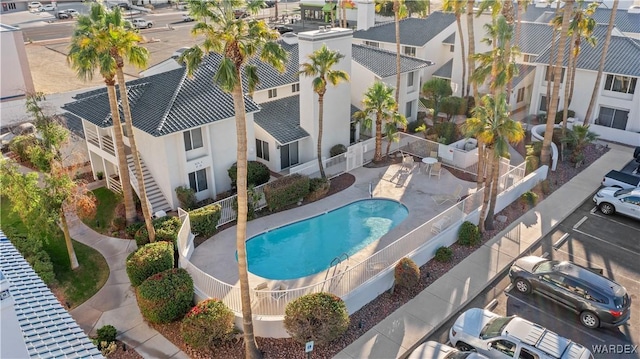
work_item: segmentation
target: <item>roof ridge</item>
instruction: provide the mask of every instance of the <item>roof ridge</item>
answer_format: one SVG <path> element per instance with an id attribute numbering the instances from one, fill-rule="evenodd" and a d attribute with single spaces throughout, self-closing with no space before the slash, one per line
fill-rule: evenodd
<path id="1" fill-rule="evenodd" d="M 173 106 L 178 95 L 184 84 L 185 80 L 187 76 L 187 72 L 185 66 L 181 66 L 183 71 L 179 84 L 176 88 L 166 108 L 161 120 L 156 128 L 156 133 L 160 133 L 162 129 L 166 122 L 169 113 Z"/>

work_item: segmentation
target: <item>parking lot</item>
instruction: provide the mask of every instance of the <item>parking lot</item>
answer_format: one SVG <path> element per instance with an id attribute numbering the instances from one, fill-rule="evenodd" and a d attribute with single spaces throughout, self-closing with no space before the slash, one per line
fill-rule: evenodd
<path id="1" fill-rule="evenodd" d="M 606 216 L 599 212 L 589 196 L 577 210 L 540 241 L 529 254 L 543 256 L 556 260 L 570 260 L 585 267 L 602 269 L 604 275 L 624 286 L 631 299 L 631 318 L 625 325 L 615 328 L 602 328 L 591 330 L 581 325 L 576 314 L 559 305 L 554 304 L 537 294 L 524 295 L 511 288 L 507 272 L 503 273 L 480 295 L 473 300 L 465 309 L 490 305 L 489 309 L 501 315 L 516 315 L 537 323 L 559 334 L 583 345 L 592 351 L 595 358 L 640 358 L 639 350 L 640 338 L 640 291 L 640 221 L 618 215 Z M 446 343 L 448 339 L 448 331 L 456 319 L 455 317 L 440 328 L 428 339 Z"/>

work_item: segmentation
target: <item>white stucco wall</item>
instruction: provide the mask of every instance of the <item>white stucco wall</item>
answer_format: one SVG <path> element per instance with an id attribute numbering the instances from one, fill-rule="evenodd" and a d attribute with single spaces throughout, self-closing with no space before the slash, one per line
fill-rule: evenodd
<path id="1" fill-rule="evenodd" d="M 280 153 L 277 147 L 277 143 L 274 138 L 258 125 L 256 123 L 255 128 L 255 138 L 268 143 L 269 157 L 269 161 L 256 157 L 256 160 L 266 164 L 270 168 L 278 173 L 280 170 L 280 163 L 281 165 L 280 157 Z M 255 145 L 255 139 L 254 141 L 254 147 Z"/>
<path id="2" fill-rule="evenodd" d="M 364 94 L 367 90 L 378 78 L 369 70 L 355 61 L 352 61 L 351 74 L 352 79 L 351 88 L 351 103 L 357 107 L 362 109 L 362 101 L 364 97 Z"/>
<path id="3" fill-rule="evenodd" d="M 255 91 L 253 95 L 253 99 L 255 102 L 260 104 L 266 102 L 277 100 L 294 95 L 298 94 L 298 92 L 292 92 L 292 84 L 288 84 L 286 85 L 277 87 L 258 91 Z M 269 90 L 276 89 L 277 95 L 276 97 L 270 98 L 268 96 Z"/>

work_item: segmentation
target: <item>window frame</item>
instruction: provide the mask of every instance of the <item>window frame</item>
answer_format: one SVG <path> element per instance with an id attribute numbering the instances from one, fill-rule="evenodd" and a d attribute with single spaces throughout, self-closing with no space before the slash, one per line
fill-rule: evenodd
<path id="1" fill-rule="evenodd" d="M 525 93 L 525 87 L 521 87 L 520 89 L 519 87 L 517 94 L 517 98 L 516 103 L 519 103 L 524 101 Z"/>
<path id="2" fill-rule="evenodd" d="M 300 83 L 293 83 L 291 89 L 292 89 L 292 93 L 295 93 L 300 92 Z"/>
<path id="3" fill-rule="evenodd" d="M 550 72 L 550 66 L 547 65 L 545 68 L 544 79 L 544 81 L 548 83 L 548 82 L 553 81 L 553 72 Z M 560 83 L 563 84 L 564 82 L 566 68 L 564 67 L 562 67 L 561 79 Z"/>
<path id="4" fill-rule="evenodd" d="M 633 95 L 635 92 L 635 88 L 637 84 L 637 77 L 625 76 L 621 75 L 607 74 L 604 84 L 604 90 L 614 92 L 625 94 Z M 626 83 L 625 89 L 623 91 L 621 85 L 623 85 Z M 617 84 L 621 87 L 617 89 L 614 88 Z"/>
<path id="5" fill-rule="evenodd" d="M 402 54 L 408 56 L 412 57 L 416 57 L 416 47 L 403 45 L 402 50 Z"/>
<path id="6" fill-rule="evenodd" d="M 204 147 L 204 141 L 202 133 L 202 127 L 191 129 L 183 132 L 183 139 L 185 151 L 187 152 L 198 149 Z M 199 144 L 194 142 L 194 138 L 193 134 L 196 133 L 200 134 L 196 137 L 197 139 L 199 135 Z"/>
<path id="7" fill-rule="evenodd" d="M 256 138 L 256 156 L 266 161 L 270 161 L 269 150 L 269 143 L 266 141 L 261 140 Z"/>
<path id="8" fill-rule="evenodd" d="M 616 129 L 621 130 L 626 130 L 627 125 L 628 125 L 630 110 L 611 107 L 605 106 L 600 106 L 597 119 L 596 120 L 596 124 L 602 126 Z M 624 127 L 614 126 L 616 123 L 616 117 L 618 112 L 626 112 L 626 118 L 624 121 Z M 610 119 L 606 123 L 601 120 L 602 114 L 603 109 L 610 110 L 612 111 L 612 116 L 611 114 Z"/>
<path id="9" fill-rule="evenodd" d="M 405 116 L 406 118 L 410 118 L 412 115 L 413 105 L 413 101 L 407 101 L 405 104 Z"/>
<path id="10" fill-rule="evenodd" d="M 378 48 L 380 47 L 380 43 L 375 41 L 363 40 L 363 43 L 364 45 L 373 47 Z"/>
<path id="11" fill-rule="evenodd" d="M 415 75 L 413 71 L 411 72 L 409 72 L 407 76 L 407 87 L 409 88 L 413 88 L 414 86 L 415 81 L 414 80 L 414 75 Z"/>
<path id="12" fill-rule="evenodd" d="M 204 168 L 188 173 L 189 187 L 196 193 L 202 192 L 208 190 L 208 180 L 206 170 L 206 168 Z M 200 184 L 204 184 L 204 188 L 200 188 Z M 204 180 L 204 182 L 201 181 Z"/>
<path id="13" fill-rule="evenodd" d="M 273 88 L 268 90 L 268 99 L 275 98 L 278 96 L 277 93 L 277 88 Z"/>

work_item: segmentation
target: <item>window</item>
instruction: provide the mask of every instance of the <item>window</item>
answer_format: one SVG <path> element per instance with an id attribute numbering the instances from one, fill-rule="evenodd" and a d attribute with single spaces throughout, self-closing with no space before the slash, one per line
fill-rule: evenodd
<path id="1" fill-rule="evenodd" d="M 539 357 L 539 356 L 530 350 L 526 348 L 522 347 L 519 355 L 519 359 L 538 359 Z"/>
<path id="2" fill-rule="evenodd" d="M 634 94 L 637 78 L 615 75 L 608 74 L 606 80 L 604 89 L 610 91 L 625 93 L 630 94 Z"/>
<path id="3" fill-rule="evenodd" d="M 624 130 L 626 129 L 629 112 L 628 110 L 624 110 L 605 107 L 601 107 L 598 118 L 596 124 L 603 126 Z"/>
<path id="4" fill-rule="evenodd" d="M 257 139 L 256 140 L 256 147 L 257 157 L 269 161 L 269 146 L 268 142 Z"/>
<path id="5" fill-rule="evenodd" d="M 452 54 L 455 50 L 455 45 L 450 45 L 450 52 L 452 52 Z"/>
<path id="6" fill-rule="evenodd" d="M 404 55 L 415 57 L 416 55 L 416 48 L 414 47 L 407 46 L 403 46 L 403 50 L 402 50 Z"/>
<path id="7" fill-rule="evenodd" d="M 269 89 L 268 92 L 268 98 L 273 98 L 277 97 L 277 89 L 273 88 L 275 89 Z"/>
<path id="8" fill-rule="evenodd" d="M 406 103 L 405 117 L 410 118 L 412 114 L 412 103 L 411 101 Z"/>
<path id="9" fill-rule="evenodd" d="M 624 202 L 635 205 L 640 206 L 640 196 L 630 196 L 623 199 Z"/>
<path id="10" fill-rule="evenodd" d="M 292 92 L 295 93 L 300 91 L 300 84 L 298 83 L 294 83 L 296 84 L 292 84 Z"/>
<path id="11" fill-rule="evenodd" d="M 413 87 L 414 85 L 414 72 L 410 72 L 409 74 L 408 72 L 407 85 L 409 87 Z"/>
<path id="12" fill-rule="evenodd" d="M 366 41 L 366 40 L 363 42 L 364 44 L 365 45 L 374 47 L 379 48 L 379 42 L 371 41 Z"/>
<path id="13" fill-rule="evenodd" d="M 183 132 L 184 141 L 185 147 L 185 151 L 189 151 L 195 149 L 203 147 L 203 143 L 202 134 L 201 128 L 195 129 Z"/>
<path id="14" fill-rule="evenodd" d="M 534 62 L 535 60 L 535 55 L 525 54 L 523 54 L 523 58 L 522 61 L 528 63 Z"/>
<path id="15" fill-rule="evenodd" d="M 514 356 L 517 345 L 514 343 L 507 340 L 501 339 L 490 343 L 490 345 L 493 349 L 502 353 L 510 357 Z"/>
<path id="16" fill-rule="evenodd" d="M 550 78 L 551 80 L 552 82 L 553 80 L 553 71 L 550 71 L 550 67 L 548 65 L 545 69 L 545 81 L 549 81 Z M 561 78 L 560 83 L 563 83 L 564 78 L 565 74 L 565 68 L 562 68 Z"/>
<path id="17" fill-rule="evenodd" d="M 197 171 L 189 173 L 188 178 L 189 176 L 189 180 L 190 188 L 193 189 L 197 193 L 208 189 L 207 180 L 206 169 L 202 169 Z"/>
<path id="18" fill-rule="evenodd" d="M 517 103 L 524 101 L 525 91 L 525 87 L 518 89 L 517 96 Z"/>
<path id="19" fill-rule="evenodd" d="M 547 112 L 548 111 L 547 106 L 547 99 L 545 95 L 544 94 L 541 98 L 539 108 L 539 110 L 543 112 Z M 559 98 L 557 102 L 557 105 L 559 105 Z M 555 108 L 558 109 L 558 106 Z"/>
<path id="20" fill-rule="evenodd" d="M 294 142 L 286 145 L 282 145 L 280 148 L 281 164 L 281 169 L 284 169 L 290 167 L 299 163 L 298 152 L 298 142 Z"/>

